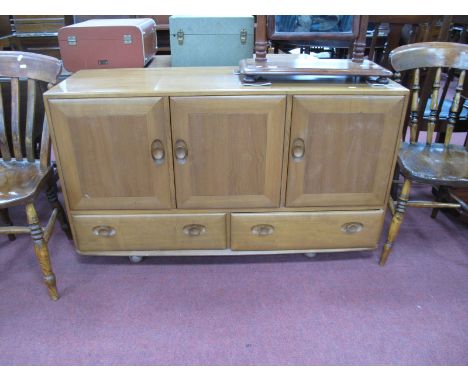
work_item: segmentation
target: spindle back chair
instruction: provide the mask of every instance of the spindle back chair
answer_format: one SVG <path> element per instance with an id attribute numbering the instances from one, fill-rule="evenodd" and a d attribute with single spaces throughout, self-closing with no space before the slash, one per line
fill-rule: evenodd
<path id="1" fill-rule="evenodd" d="M 9 235 L 11 239 L 17 234 L 31 234 L 34 243 L 35 253 L 39 262 L 50 297 L 54 300 L 58 299 L 55 277 L 51 267 L 47 243 L 52 233 L 56 219 L 59 218 L 65 231 L 69 236 L 69 228 L 63 208 L 58 200 L 55 173 L 50 160 L 50 139 L 47 120 L 44 115 L 42 126 L 37 126 L 35 115 L 37 100 L 42 101 L 42 92 L 38 90 L 36 82 L 45 83 L 50 87 L 57 82 L 62 67 L 60 61 L 52 57 L 27 52 L 9 51 L 1 51 L 0 56 L 0 78 L 9 79 L 11 94 L 11 117 L 7 119 L 4 112 L 4 100 L 0 91 L 0 205 L 1 215 L 7 226 L 0 227 L 0 233 Z M 41 227 L 34 203 L 36 197 L 44 189 L 46 188 L 48 199 L 54 209 L 45 228 Z M 28 226 L 13 226 L 8 214 L 8 208 L 17 205 L 25 205 L 28 222 Z M 21 81 L 27 81 L 27 93 L 26 116 L 22 117 L 20 106 L 20 85 Z"/>
<path id="2" fill-rule="evenodd" d="M 461 96 L 468 66 L 468 46 L 464 44 L 441 42 L 427 42 L 402 46 L 392 51 L 390 55 L 391 62 L 396 71 L 414 70 L 411 91 L 410 115 L 409 120 L 411 132 L 410 142 L 403 142 L 400 149 L 398 160 L 400 171 L 404 179 L 402 190 L 395 205 L 390 198 L 390 206 L 393 216 L 387 239 L 380 258 L 380 264 L 384 265 L 389 255 L 401 225 L 405 211 L 407 206 L 437 208 L 460 208 L 460 203 L 445 203 L 429 201 L 409 201 L 409 195 L 412 181 L 434 186 L 453 187 L 468 187 L 468 145 L 455 145 L 450 143 L 453 131 L 459 117 L 462 105 Z M 457 85 L 447 120 L 444 143 L 433 143 L 434 130 L 438 120 L 439 106 L 439 93 L 442 68 L 450 68 L 459 72 Z M 427 124 L 427 137 L 425 143 L 418 143 L 417 139 L 420 104 L 420 73 L 422 68 L 436 68 L 430 103 L 430 113 Z"/>
<path id="3" fill-rule="evenodd" d="M 369 46 L 369 60 L 370 60 L 386 68 L 391 69 L 389 56 L 390 52 L 399 46 L 406 44 L 420 42 L 431 41 L 431 34 L 436 20 L 436 16 L 426 15 L 371 15 L 368 22 L 374 24 L 373 34 Z M 388 24 L 388 33 L 385 39 L 383 49 L 377 47 L 380 28 L 384 24 Z M 406 39 L 404 36 L 404 32 L 407 27 L 409 28 Z"/>

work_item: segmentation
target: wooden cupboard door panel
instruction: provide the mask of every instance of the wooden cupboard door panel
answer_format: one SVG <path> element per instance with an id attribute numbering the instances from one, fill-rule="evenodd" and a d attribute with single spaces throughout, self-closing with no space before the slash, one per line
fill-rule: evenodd
<path id="1" fill-rule="evenodd" d="M 217 97 L 171 97 L 171 116 L 177 203 L 178 208 L 226 208 L 249 207 L 278 207 L 280 202 L 281 178 L 286 100 L 286 96 L 221 96 Z"/>
<path id="2" fill-rule="evenodd" d="M 172 250 L 185 249 L 226 249 L 226 214 L 221 213 L 209 214 L 142 214 L 110 215 L 71 215 L 76 234 L 76 245 L 79 250 L 85 252 L 120 251 L 146 251 L 168 249 Z"/>
<path id="3" fill-rule="evenodd" d="M 390 184 L 404 103 L 404 96 L 314 96 L 293 96 L 293 105 L 286 199 L 286 206 L 383 206 Z"/>
<path id="4" fill-rule="evenodd" d="M 58 158 L 71 210 L 110 209 L 163 209 L 175 206 L 171 183 L 172 154 L 170 141 L 168 100 L 160 97 L 136 98 L 64 99 L 59 100 L 53 99 L 49 101 L 52 118 L 53 132 L 58 150 Z"/>
<path id="5" fill-rule="evenodd" d="M 383 224 L 384 216 L 383 210 L 372 210 L 368 211 L 340 211 L 318 212 L 268 213 L 231 213 L 231 249 L 236 250 L 289 250 L 293 249 L 314 250 L 325 250 L 363 248 L 374 248 L 378 243 Z"/>

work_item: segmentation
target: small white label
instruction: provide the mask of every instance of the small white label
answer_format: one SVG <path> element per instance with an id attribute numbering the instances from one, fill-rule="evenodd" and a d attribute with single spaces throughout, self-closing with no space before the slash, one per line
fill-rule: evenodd
<path id="1" fill-rule="evenodd" d="M 22 69 L 26 69 L 27 67 L 27 65 L 25 64 L 20 64 L 20 68 Z"/>

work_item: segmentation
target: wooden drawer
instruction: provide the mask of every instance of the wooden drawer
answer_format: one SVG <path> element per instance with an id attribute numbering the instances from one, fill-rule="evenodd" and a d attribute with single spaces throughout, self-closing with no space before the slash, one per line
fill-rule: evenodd
<path id="1" fill-rule="evenodd" d="M 324 250 L 362 248 L 372 248 L 377 245 L 381 231 L 384 217 L 383 210 L 368 211 L 292 213 L 232 213 L 231 218 L 231 249 L 236 250 L 285 250 L 289 249 Z"/>
<path id="2" fill-rule="evenodd" d="M 189 215 L 177 214 L 170 215 L 164 214 L 103 215 L 72 215 L 76 238 L 76 244 L 79 250 L 83 252 L 122 251 L 137 251 L 167 249 L 175 250 L 182 249 L 226 249 L 226 214 L 219 213 L 217 214 L 193 214 Z"/>

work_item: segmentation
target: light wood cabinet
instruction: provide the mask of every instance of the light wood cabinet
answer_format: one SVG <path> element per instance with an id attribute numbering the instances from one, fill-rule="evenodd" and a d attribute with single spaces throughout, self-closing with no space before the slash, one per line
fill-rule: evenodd
<path id="1" fill-rule="evenodd" d="M 263 87 L 242 86 L 230 68 L 157 68 L 151 69 L 93 70 L 78 72 L 46 93 L 46 106 L 55 153 L 77 251 L 83 254 L 126 255 L 205 255 L 315 251 L 340 251 L 375 248 L 381 232 L 407 99 L 407 90 L 393 82 L 383 86 L 373 86 L 365 82 L 341 78 L 307 82 L 279 83 Z"/>

